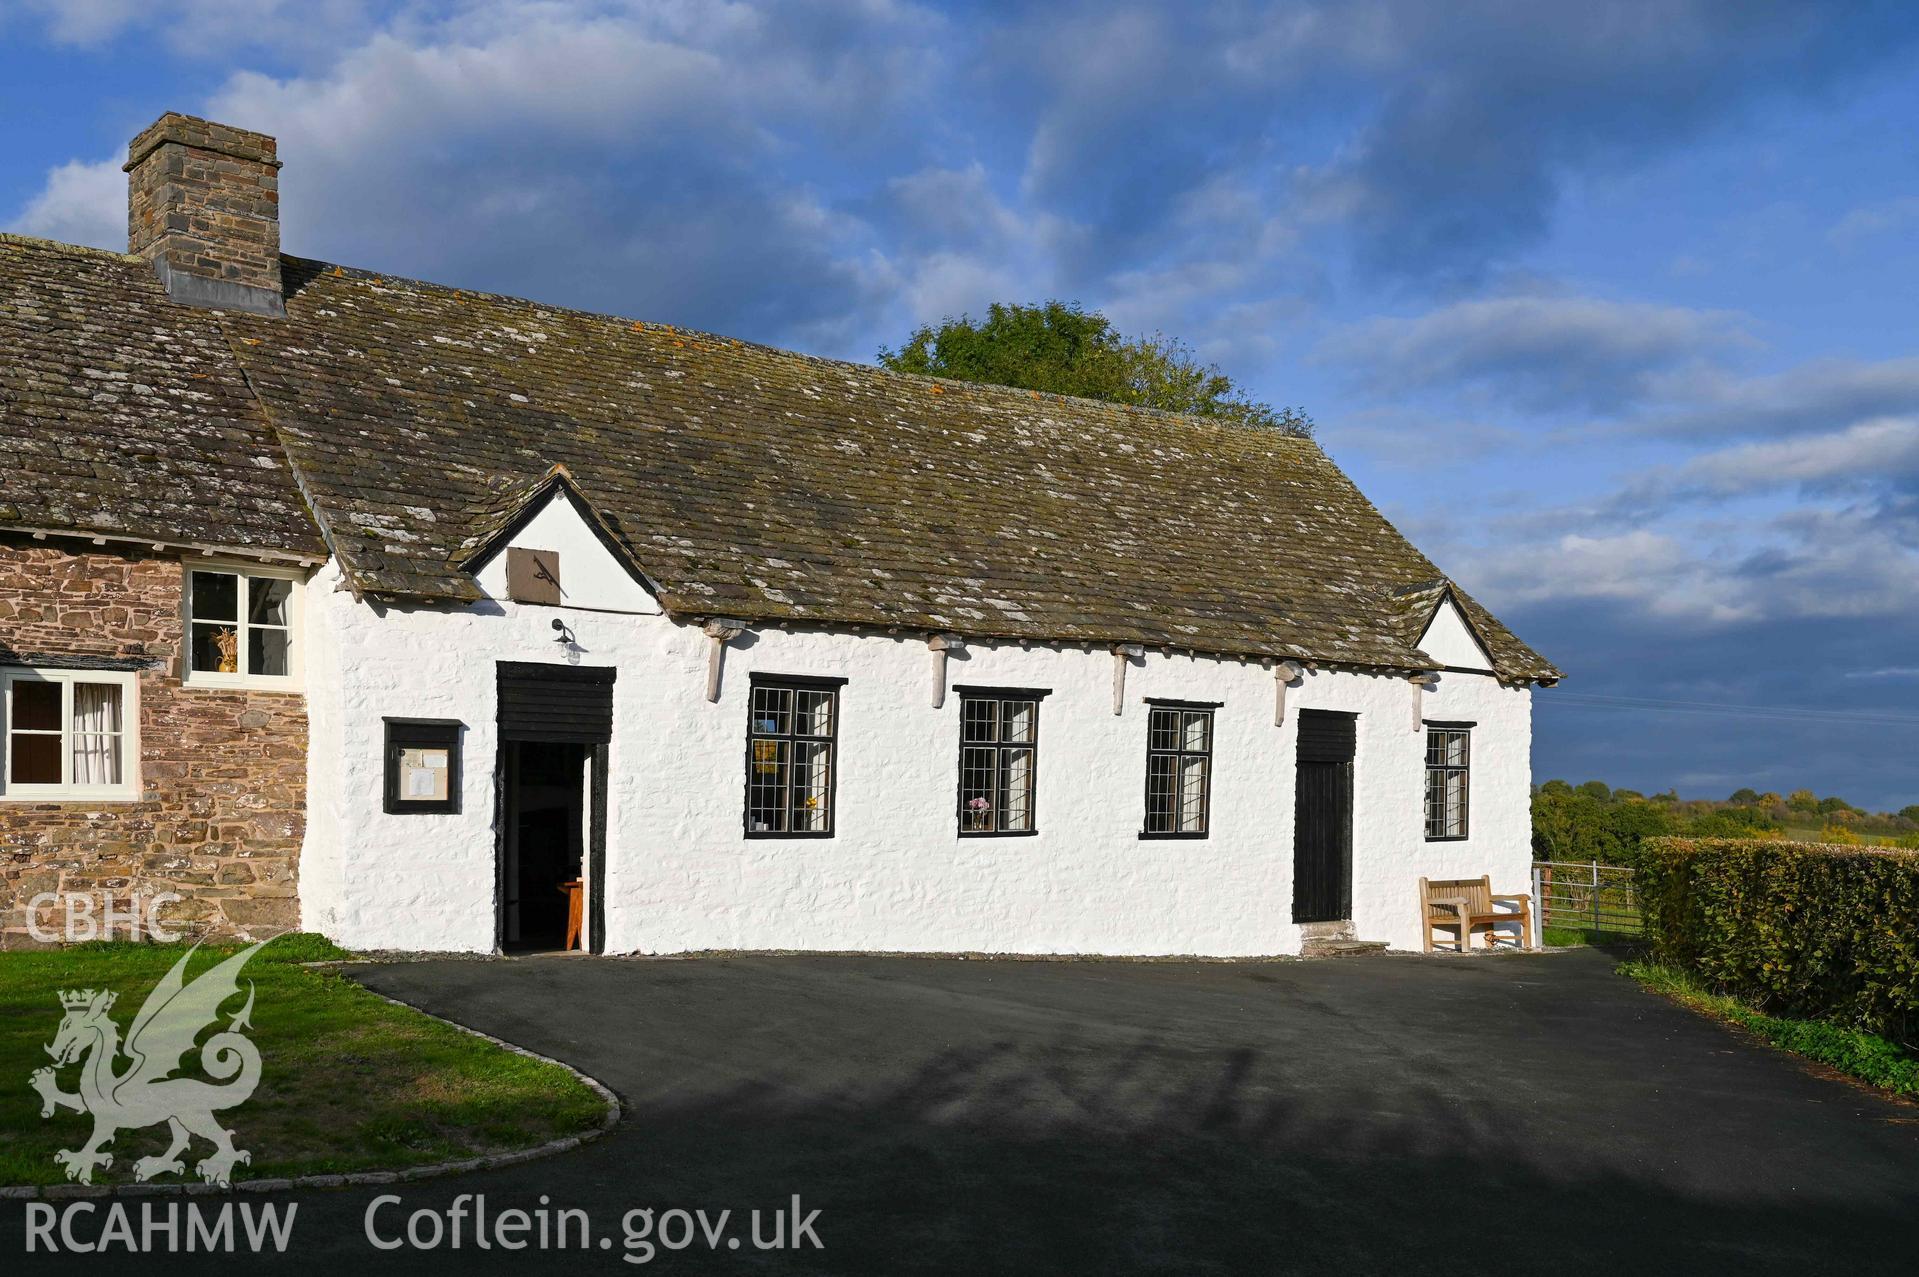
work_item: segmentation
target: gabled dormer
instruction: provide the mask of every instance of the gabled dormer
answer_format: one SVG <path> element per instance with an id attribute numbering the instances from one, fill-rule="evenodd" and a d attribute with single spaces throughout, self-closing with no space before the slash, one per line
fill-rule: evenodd
<path id="1" fill-rule="evenodd" d="M 504 490 L 484 526 L 469 541 L 470 550 L 462 565 L 473 575 L 484 596 L 495 601 L 657 616 L 662 610 L 650 582 L 603 517 L 581 491 L 565 467 L 555 465 L 528 486 Z"/>

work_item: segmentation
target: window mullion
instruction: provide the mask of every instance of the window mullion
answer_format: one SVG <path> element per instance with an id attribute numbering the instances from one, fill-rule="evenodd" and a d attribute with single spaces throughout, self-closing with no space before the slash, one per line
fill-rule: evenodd
<path id="1" fill-rule="evenodd" d="M 240 614 L 234 618 L 238 627 L 233 637 L 238 639 L 239 652 L 234 654 L 234 664 L 240 665 L 240 678 L 246 678 L 253 673 L 253 627 L 249 622 L 253 613 L 253 584 L 245 572 L 240 572 L 240 588 L 234 592 L 234 599 L 240 603 Z"/>
<path id="2" fill-rule="evenodd" d="M 62 691 L 62 713 L 59 738 L 61 755 L 61 786 L 69 789 L 72 785 L 73 741 L 72 737 L 74 682 L 68 678 L 59 680 Z"/>
<path id="3" fill-rule="evenodd" d="M 785 745 L 785 765 L 781 773 L 781 822 L 784 827 L 777 832 L 789 833 L 800 832 L 796 819 L 795 802 L 795 792 L 799 762 L 798 739 L 797 733 L 791 733 L 791 728 L 795 727 L 798 711 L 798 698 L 794 696 L 788 716 L 789 734 L 781 743 Z"/>
<path id="4" fill-rule="evenodd" d="M 1011 721 L 1007 710 L 1018 702 L 1000 701 L 997 709 L 999 746 L 995 749 L 994 796 L 994 827 L 996 832 L 1008 832 L 1012 791 L 1009 787 L 1012 780 L 1011 761 L 1014 752 Z"/>

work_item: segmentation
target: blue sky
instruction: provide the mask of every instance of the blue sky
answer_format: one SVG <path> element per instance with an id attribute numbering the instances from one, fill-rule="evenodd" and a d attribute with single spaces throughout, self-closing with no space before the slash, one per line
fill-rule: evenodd
<path id="1" fill-rule="evenodd" d="M 1503 3 L 909 5 L 881 0 L 632 4 L 510 0 L 382 5 L 346 0 L 18 0 L 0 5 L 0 103 L 14 160 L 0 176 L 0 225 L 25 233 L 123 247 L 125 141 L 162 109 L 188 110 L 280 136 L 288 252 L 717 331 L 862 360 L 922 322 L 1006 299 L 1068 298 L 1105 311 L 1127 329 L 1182 335 L 1265 399 L 1311 410 L 1325 446 L 1417 543 L 1570 673 L 1562 689 L 1537 697 L 1536 773 L 1701 795 L 1806 785 L 1882 808 L 1919 800 L 1919 350 L 1914 349 L 1919 243 L 1919 10 L 1905 4 Z"/>

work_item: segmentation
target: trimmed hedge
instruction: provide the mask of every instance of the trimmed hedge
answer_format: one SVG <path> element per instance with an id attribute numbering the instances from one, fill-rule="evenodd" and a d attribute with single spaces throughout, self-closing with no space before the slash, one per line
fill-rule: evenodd
<path id="1" fill-rule="evenodd" d="M 1635 878 L 1647 936 L 1659 961 L 1692 972 L 1710 988 L 1739 997 L 1765 1011 L 1826 1020 L 1912 1043 L 1919 1028 L 1919 853 L 1762 840 L 1659 837 L 1644 842 Z"/>

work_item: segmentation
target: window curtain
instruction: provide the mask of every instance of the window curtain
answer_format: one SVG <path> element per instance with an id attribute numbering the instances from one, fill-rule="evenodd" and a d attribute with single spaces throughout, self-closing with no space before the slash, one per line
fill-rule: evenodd
<path id="1" fill-rule="evenodd" d="M 72 754 L 72 783 L 76 785 L 118 785 L 122 778 L 121 742 L 122 722 L 121 688 L 115 685 L 75 683 L 73 687 Z"/>

